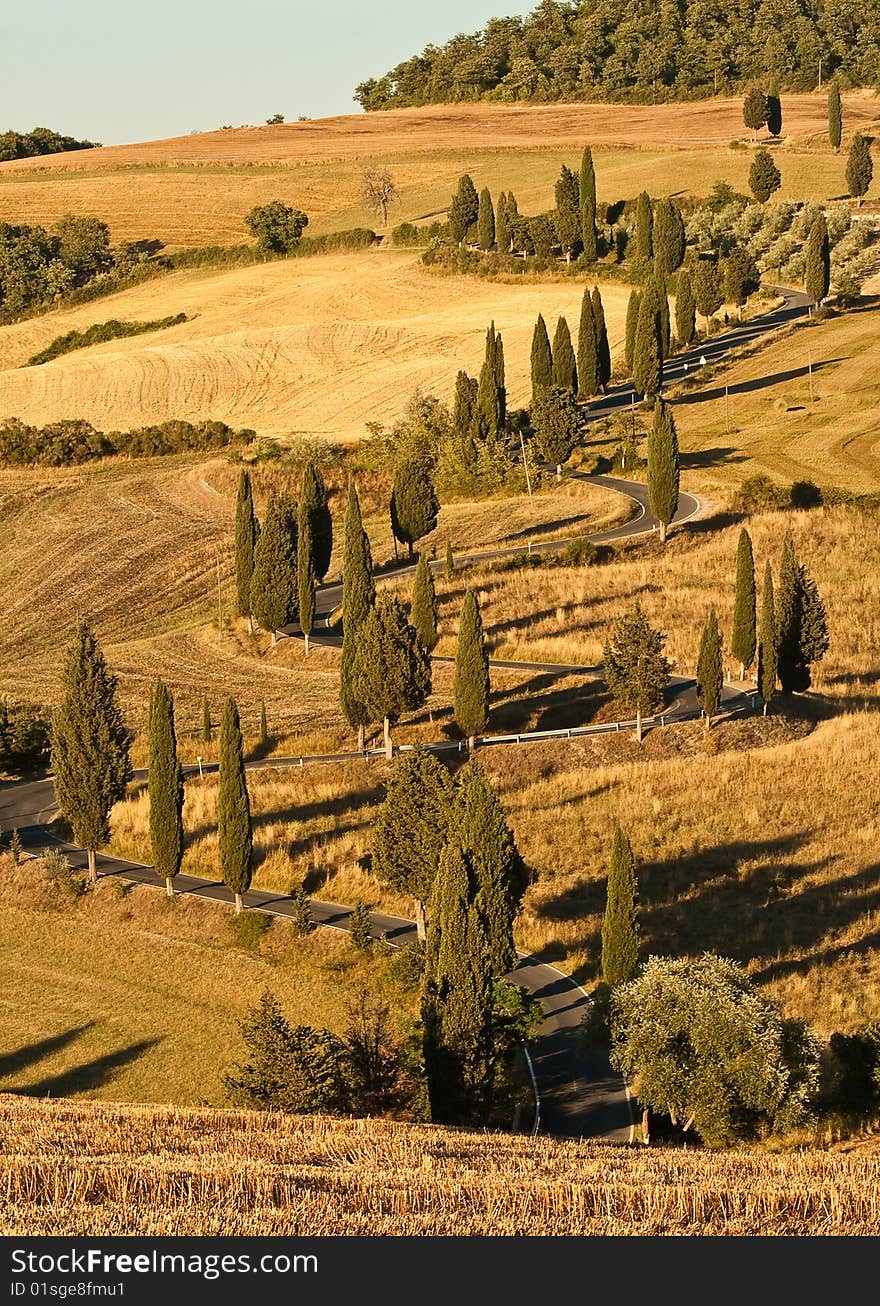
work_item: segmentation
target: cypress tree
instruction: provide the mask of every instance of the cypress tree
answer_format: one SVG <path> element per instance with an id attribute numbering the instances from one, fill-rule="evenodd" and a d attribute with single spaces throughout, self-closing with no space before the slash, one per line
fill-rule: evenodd
<path id="1" fill-rule="evenodd" d="M 555 190 L 556 211 L 555 216 L 556 233 L 567 262 L 570 262 L 573 251 L 581 237 L 581 207 L 579 197 L 579 183 L 577 178 L 566 165 L 562 165 L 560 176 L 556 183 Z"/>
<path id="2" fill-rule="evenodd" d="M 839 86 L 835 78 L 830 84 L 828 95 L 828 127 L 829 141 L 835 152 L 839 153 L 842 137 L 842 106 Z"/>
<path id="3" fill-rule="evenodd" d="M 772 572 L 769 560 L 766 564 L 762 600 L 757 672 L 759 693 L 763 701 L 763 712 L 766 717 L 770 700 L 775 692 L 777 676 L 778 641 Z"/>
<path id="4" fill-rule="evenodd" d="M 757 139 L 757 132 L 767 119 L 767 103 L 765 93 L 757 86 L 753 86 L 748 91 L 744 99 L 743 108 L 743 123 L 753 131 L 753 139 Z"/>
<path id="5" fill-rule="evenodd" d="M 479 195 L 477 226 L 477 243 L 482 250 L 487 251 L 491 250 L 495 242 L 495 216 L 491 196 L 488 188 L 484 188 Z"/>
<path id="6" fill-rule="evenodd" d="M 453 805 L 452 786 L 449 773 L 433 754 L 416 745 L 411 752 L 400 756 L 394 762 L 384 798 L 373 825 L 372 870 L 379 881 L 414 897 L 418 938 L 424 940 L 426 905 L 431 896 L 440 856 L 448 840 Z"/>
<path id="7" fill-rule="evenodd" d="M 638 887 L 631 842 L 619 824 L 615 822 L 606 892 L 606 903 L 602 926 L 602 974 L 604 982 L 612 988 L 631 979 L 637 968 L 639 941 L 638 906 Z"/>
<path id="8" fill-rule="evenodd" d="M 636 712 L 636 739 L 642 741 L 642 716 L 656 711 L 663 705 L 665 690 L 670 680 L 670 663 L 663 653 L 666 636 L 651 627 L 641 606 L 637 603 L 631 612 L 618 619 L 613 626 L 610 640 L 603 651 L 603 672 L 606 683 L 613 696 Z"/>
<path id="9" fill-rule="evenodd" d="M 777 651 L 777 672 L 782 691 L 786 694 L 805 692 L 812 684 L 811 665 L 823 657 L 828 647 L 828 634 L 825 610 L 815 583 L 797 559 L 792 536 L 788 530 L 783 544 L 776 609 Z"/>
<path id="10" fill-rule="evenodd" d="M 532 403 L 537 400 L 541 392 L 549 389 L 552 383 L 553 369 L 553 361 L 549 338 L 543 316 L 539 313 L 534 329 L 531 350 L 531 369 Z"/>
<path id="11" fill-rule="evenodd" d="M 167 896 L 173 896 L 173 880 L 180 870 L 183 853 L 183 832 L 182 813 L 184 797 L 183 772 L 177 754 L 173 700 L 162 680 L 157 680 L 150 703 L 149 726 L 149 762 L 148 781 L 150 832 L 153 862 L 156 872 L 164 878 Z"/>
<path id="12" fill-rule="evenodd" d="M 273 495 L 269 501 L 262 529 L 256 544 L 251 589 L 251 609 L 258 623 L 271 634 L 274 647 L 277 630 L 295 620 L 297 615 L 297 552 L 295 542 L 295 524 L 292 507 L 285 495 Z"/>
<path id="13" fill-rule="evenodd" d="M 297 545 L 297 572 L 298 612 L 300 629 L 303 635 L 306 657 L 309 651 L 309 642 L 314 623 L 316 575 L 315 558 L 315 544 L 313 535 L 312 514 L 304 494 L 299 502 Z"/>
<path id="14" fill-rule="evenodd" d="M 599 382 L 603 393 L 610 380 L 611 374 L 611 357 L 607 329 L 601 295 L 598 286 L 594 286 L 591 299 L 592 309 L 594 318 L 599 368 Z"/>
<path id="15" fill-rule="evenodd" d="M 460 178 L 456 192 L 449 207 L 448 216 L 451 235 L 462 246 L 470 229 L 477 222 L 479 211 L 479 199 L 473 181 L 469 175 L 465 174 Z"/>
<path id="16" fill-rule="evenodd" d="M 592 204 L 595 212 L 596 198 L 596 183 L 594 165 L 590 146 L 585 146 L 582 156 L 579 174 L 579 203 L 581 207 L 588 201 Z"/>
<path id="17" fill-rule="evenodd" d="M 639 261 L 652 262 L 654 252 L 653 229 L 653 212 L 651 198 L 644 190 L 637 198 L 636 205 L 635 248 L 636 257 Z"/>
<path id="18" fill-rule="evenodd" d="M 553 365 L 552 370 L 552 386 L 577 393 L 578 385 L 576 362 L 569 329 L 566 319 L 560 315 L 555 331 L 552 352 Z"/>
<path id="19" fill-rule="evenodd" d="M 478 382 L 461 369 L 457 374 L 456 381 L 453 412 L 453 424 L 456 432 L 459 436 L 470 432 L 473 425 L 478 388 Z"/>
<path id="20" fill-rule="evenodd" d="M 413 543 L 435 529 L 439 506 L 430 473 L 430 467 L 423 458 L 403 459 L 396 467 L 391 502 L 391 517 L 393 533 L 400 542 L 407 543 L 410 561 L 413 556 Z M 491 387 L 494 395 L 494 380 Z"/>
<path id="21" fill-rule="evenodd" d="M 498 251 L 503 254 L 508 254 L 510 250 L 511 236 L 507 200 L 505 192 L 500 193 L 496 207 L 495 228 L 495 237 Z"/>
<path id="22" fill-rule="evenodd" d="M 455 811 L 453 816 L 455 837 L 467 857 L 476 888 L 475 901 L 486 928 L 493 976 L 500 979 L 513 968 L 517 957 L 513 938 L 513 922 L 519 910 L 527 884 L 526 869 L 517 848 L 498 795 L 476 758 L 472 758 L 457 778 Z"/>
<path id="23" fill-rule="evenodd" d="M 653 252 L 656 271 L 665 277 L 674 272 L 680 267 L 684 257 L 686 245 L 686 232 L 681 212 L 672 199 L 662 199 L 657 201 L 654 217 L 653 242 Z"/>
<path id="24" fill-rule="evenodd" d="M 66 654 L 62 679 L 63 695 L 61 703 L 53 714 L 51 734 L 52 744 L 51 756 L 57 802 L 71 825 L 76 843 L 87 850 L 90 881 L 97 881 L 96 853 L 110 838 L 110 813 L 114 804 L 123 798 L 132 775 L 129 753 L 131 739 L 117 701 L 117 678 L 109 672 L 97 641 L 88 623 L 82 621 Z"/>
<path id="25" fill-rule="evenodd" d="M 631 376 L 634 366 L 636 337 L 640 310 L 641 296 L 638 290 L 632 289 L 628 301 L 625 330 L 625 359 L 627 371 Z"/>
<path id="26" fill-rule="evenodd" d="M 358 629 L 358 644 L 355 659 L 355 673 L 357 694 L 367 713 L 368 722 L 383 722 L 386 757 L 393 757 L 392 729 L 404 712 L 416 710 L 426 702 L 431 690 L 431 663 L 429 654 L 421 647 L 416 630 L 408 623 L 405 611 L 399 601 L 388 596 L 382 596 Z"/>
<path id="27" fill-rule="evenodd" d="M 473 433 L 478 445 L 493 441 L 497 438 L 500 428 L 500 406 L 493 358 L 493 362 L 484 362 L 481 368 L 475 410 Z"/>
<path id="28" fill-rule="evenodd" d="M 753 664 L 757 647 L 756 583 L 752 543 L 748 530 L 742 527 L 739 535 L 736 558 L 735 593 L 731 650 L 733 657 L 740 662 L 740 679 L 744 681 L 746 672 Z"/>
<path id="29" fill-rule="evenodd" d="M 863 198 L 870 186 L 873 175 L 873 166 L 869 144 L 863 135 L 858 132 L 854 135 L 847 162 L 846 175 L 847 186 L 850 196 L 857 199 L 860 207 Z"/>
<path id="30" fill-rule="evenodd" d="M 233 894 L 236 914 L 241 912 L 243 905 L 243 895 L 250 886 L 252 875 L 252 827 L 250 805 L 244 769 L 243 747 L 238 706 L 231 696 L 225 702 L 221 717 L 219 751 L 219 775 L 217 813 L 220 862 L 223 881 Z"/>
<path id="31" fill-rule="evenodd" d="M 416 631 L 421 646 L 428 654 L 435 648 L 438 638 L 438 608 L 432 572 L 425 555 L 420 554 L 415 574 L 411 610 L 412 625 Z"/>
<path id="32" fill-rule="evenodd" d="M 772 136 L 777 137 L 781 135 L 783 121 L 781 103 L 779 95 L 779 79 L 774 73 L 771 78 L 766 100 L 766 119 L 768 130 Z"/>
<path id="33" fill-rule="evenodd" d="M 655 274 L 653 282 L 653 292 L 658 318 L 658 328 L 661 364 L 671 354 L 671 323 L 667 290 L 665 278 Z"/>
<path id="34" fill-rule="evenodd" d="M 706 729 L 710 729 L 712 720 L 717 713 L 721 700 L 723 681 L 722 654 L 722 637 L 718 627 L 714 606 L 710 612 L 701 637 L 697 669 L 697 697 L 705 713 Z"/>
<path id="35" fill-rule="evenodd" d="M 455 567 L 453 551 L 451 541 L 447 536 L 446 550 L 445 573 L 447 577 L 453 576 L 455 572 Z"/>
<path id="36" fill-rule="evenodd" d="M 591 298 L 589 290 L 585 288 L 582 301 L 578 339 L 577 369 L 578 385 L 578 396 L 584 400 L 596 395 L 600 389 L 598 353 L 596 335 L 596 327 Z"/>
<path id="37" fill-rule="evenodd" d="M 750 168 L 749 177 L 749 185 L 756 200 L 762 204 L 767 202 L 770 198 L 781 186 L 781 174 L 771 154 L 765 149 L 760 149 L 755 152 Z"/>
<path id="38" fill-rule="evenodd" d="M 235 521 L 235 564 L 237 612 L 239 616 L 248 618 L 249 630 L 253 629 L 251 613 L 251 583 L 254 565 L 254 553 L 259 529 L 254 510 L 251 480 L 248 470 L 242 470 L 239 479 L 237 495 Z"/>
<path id="39" fill-rule="evenodd" d="M 580 235 L 583 248 L 583 258 L 588 263 L 595 263 L 598 258 L 598 246 L 596 222 L 596 213 L 594 201 L 587 199 L 582 204 L 580 210 Z"/>
<path id="40" fill-rule="evenodd" d="M 499 430 L 503 430 L 506 424 L 506 393 L 505 364 L 503 340 L 499 331 L 495 336 L 493 366 L 498 402 L 498 416 Z"/>
<path id="41" fill-rule="evenodd" d="M 212 739 L 212 722 L 208 697 L 204 694 L 202 702 L 202 741 L 210 743 Z"/>
<path id="42" fill-rule="evenodd" d="M 468 747 L 472 750 L 476 745 L 476 736 L 484 730 L 488 722 L 490 689 L 488 653 L 486 649 L 481 616 L 475 595 L 469 589 L 465 596 L 460 622 L 456 655 L 453 696 L 455 721 L 468 739 Z"/>
<path id="43" fill-rule="evenodd" d="M 317 584 L 322 582 L 328 571 L 331 559 L 333 538 L 332 517 L 329 509 L 327 492 L 323 477 L 318 467 L 312 462 L 306 464 L 304 471 L 299 506 L 299 517 L 307 511 L 310 523 L 313 564 Z"/>
<path id="44" fill-rule="evenodd" d="M 634 388 L 646 397 L 657 395 L 662 383 L 662 358 L 660 334 L 660 315 L 653 286 L 648 285 L 640 297 L 639 313 L 634 342 L 632 373 Z"/>
<path id="45" fill-rule="evenodd" d="M 696 310 L 692 283 L 690 273 L 686 270 L 681 270 L 678 276 L 676 286 L 676 336 L 681 347 L 686 348 L 693 342 L 696 332 Z"/>
<path id="46" fill-rule="evenodd" d="M 696 309 L 706 318 L 706 333 L 708 337 L 711 318 L 723 303 L 718 265 L 715 259 L 697 259 L 693 266 L 692 281 Z"/>
<path id="47" fill-rule="evenodd" d="M 556 467 L 557 480 L 561 480 L 561 464 L 569 458 L 581 438 L 583 430 L 583 417 L 571 390 L 555 387 L 542 395 L 531 411 L 531 421 L 534 432 L 534 442 L 541 457 Z"/>
<path id="48" fill-rule="evenodd" d="M 679 499 L 680 465 L 676 426 L 669 406 L 659 398 L 655 404 L 653 421 L 647 444 L 647 474 L 651 511 L 659 522 L 660 543 L 666 543 L 667 530 L 677 511 Z"/>
<path id="49" fill-rule="evenodd" d="M 372 573 L 372 560 L 369 541 L 363 527 L 359 501 L 354 483 L 350 481 L 345 524 L 344 543 L 342 616 L 343 622 L 343 642 L 340 671 L 340 700 L 344 716 L 350 725 L 358 730 L 358 750 L 364 750 L 364 728 L 369 722 L 369 715 L 358 694 L 356 680 L 356 655 L 358 643 L 358 630 L 375 604 L 375 590 Z"/>
<path id="50" fill-rule="evenodd" d="M 423 1050 L 431 1117 L 433 1122 L 451 1124 L 484 1124 L 491 1106 L 494 1070 L 492 974 L 486 933 L 475 902 L 472 876 L 463 850 L 454 842 L 449 843 L 441 856 L 431 900 L 422 1000 Z"/>

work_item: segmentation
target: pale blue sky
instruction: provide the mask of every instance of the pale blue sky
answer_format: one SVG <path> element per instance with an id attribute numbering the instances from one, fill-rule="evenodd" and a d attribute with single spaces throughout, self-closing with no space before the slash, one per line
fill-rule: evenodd
<path id="1" fill-rule="evenodd" d="M 32 0 L 6 7 L 0 39 L 0 131 L 13 128 L 22 132 L 38 125 L 109 144 L 169 136 L 243 123 L 260 124 L 274 112 L 315 117 L 361 111 L 350 95 L 356 83 L 378 75 L 431 42 L 440 44 L 457 32 L 478 30 L 489 16 L 526 14 L 537 0 L 444 0 L 435 7 L 408 0 L 309 0 L 147 0 L 146 4 L 125 0 Z"/>

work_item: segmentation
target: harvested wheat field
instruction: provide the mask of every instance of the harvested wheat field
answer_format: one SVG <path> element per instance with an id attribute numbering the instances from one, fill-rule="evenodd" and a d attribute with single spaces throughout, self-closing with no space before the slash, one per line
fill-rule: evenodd
<path id="1" fill-rule="evenodd" d="M 4 1234 L 342 1235 L 772 1235 L 872 1235 L 880 1217 L 880 1160 L 876 1151 L 778 1156 L 741 1153 L 659 1152 L 404 1125 L 383 1120 L 356 1120 L 130 1107 L 41 1104 L 0 1098 L 0 1228 Z"/>
<path id="2" fill-rule="evenodd" d="M 0 165 L 0 221 L 52 223 L 66 212 L 94 214 L 109 222 L 114 239 L 158 239 L 170 246 L 234 242 L 247 238 L 242 219 L 252 206 L 279 198 L 308 212 L 315 232 L 376 223 L 376 215 L 363 207 L 358 196 L 362 167 L 375 163 L 392 168 L 401 197 L 391 211 L 391 223 L 443 213 L 460 173 L 472 170 L 479 186 L 515 190 L 523 212 L 537 212 L 553 203 L 553 186 L 561 161 L 575 166 L 584 142 L 596 148 L 600 197 L 609 200 L 632 197 L 645 187 L 655 194 L 678 192 L 705 193 L 717 177 L 745 189 L 751 151 L 726 149 L 731 140 L 746 137 L 740 98 L 664 105 L 446 105 L 194 134 L 171 139 L 19 160 Z M 804 94 L 784 96 L 784 144 L 777 148 L 785 195 L 818 198 L 840 194 L 844 162 L 826 144 L 826 96 Z M 856 91 L 843 97 L 846 132 L 870 129 L 880 113 L 880 102 L 872 92 Z"/>
<path id="3" fill-rule="evenodd" d="M 2 413 L 40 424 L 67 417 L 83 417 L 101 429 L 119 429 L 174 418 L 222 420 L 269 435 L 307 433 L 337 440 L 364 436 L 365 422 L 394 420 L 416 388 L 451 400 L 459 367 L 477 375 L 484 355 L 486 329 L 492 319 L 504 338 L 510 404 L 523 405 L 530 394 L 529 353 L 535 318 L 542 311 L 552 330 L 560 313 L 576 331 L 583 287 L 573 282 L 545 285 L 495 285 L 463 277 L 443 278 L 427 275 L 411 252 L 380 251 L 269 263 L 223 273 L 180 272 L 101 302 L 0 329 Z M 21 368 L 26 359 L 58 335 L 109 317 L 149 321 L 172 311 L 193 319 L 171 329 L 77 351 L 40 367 Z M 626 309 L 627 288 L 609 285 L 602 288 L 612 352 L 620 350 Z"/>

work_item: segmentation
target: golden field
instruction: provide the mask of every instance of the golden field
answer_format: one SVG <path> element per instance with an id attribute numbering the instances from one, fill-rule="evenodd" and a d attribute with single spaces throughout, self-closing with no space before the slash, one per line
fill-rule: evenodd
<path id="1" fill-rule="evenodd" d="M 605 1145 L 475 1133 L 387 1122 L 104 1105 L 44 1104 L 0 1098 L 0 1229 L 4 1234 L 279 1235 L 668 1235 L 872 1235 L 880 1217 L 880 1160 L 875 1149 L 786 1155 L 631 1150 Z"/>
<path id="2" fill-rule="evenodd" d="M 745 190 L 751 153 L 727 149 L 730 140 L 747 138 L 739 97 L 672 105 L 447 105 L 195 134 L 177 138 L 0 164 L 0 221 L 52 223 L 66 212 L 94 214 L 109 221 L 114 240 L 158 239 L 170 246 L 236 242 L 246 238 L 243 216 L 254 205 L 278 198 L 308 212 L 314 233 L 376 223 L 376 216 L 359 203 L 359 181 L 364 165 L 390 166 L 402 196 L 391 212 L 391 223 L 443 213 L 459 176 L 467 170 L 494 192 L 514 188 L 523 213 L 550 207 L 560 163 L 576 164 L 584 143 L 596 149 L 600 200 L 627 199 L 645 188 L 654 193 L 706 193 L 719 177 Z M 783 174 L 783 194 L 798 198 L 825 198 L 841 194 L 845 160 L 830 151 L 825 137 L 827 101 L 823 94 L 784 95 L 784 142 L 777 150 Z M 876 95 L 861 90 L 844 96 L 845 131 L 870 130 L 880 113 Z"/>

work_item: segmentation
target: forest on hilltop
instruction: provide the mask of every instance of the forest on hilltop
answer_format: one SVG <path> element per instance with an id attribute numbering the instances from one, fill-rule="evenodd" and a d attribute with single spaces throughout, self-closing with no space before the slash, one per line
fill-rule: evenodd
<path id="1" fill-rule="evenodd" d="M 817 86 L 821 59 L 823 79 L 836 72 L 848 85 L 880 85 L 880 8 L 860 0 L 659 0 L 543 0 L 529 16 L 490 19 L 482 30 L 471 35 L 458 34 L 441 46 L 431 45 L 377 79 L 372 77 L 356 87 L 355 96 L 365 110 L 478 100 L 544 102 L 582 100 L 649 102 L 696 98 L 740 89 L 748 81 L 774 72 L 786 90 L 811 90 Z"/>

